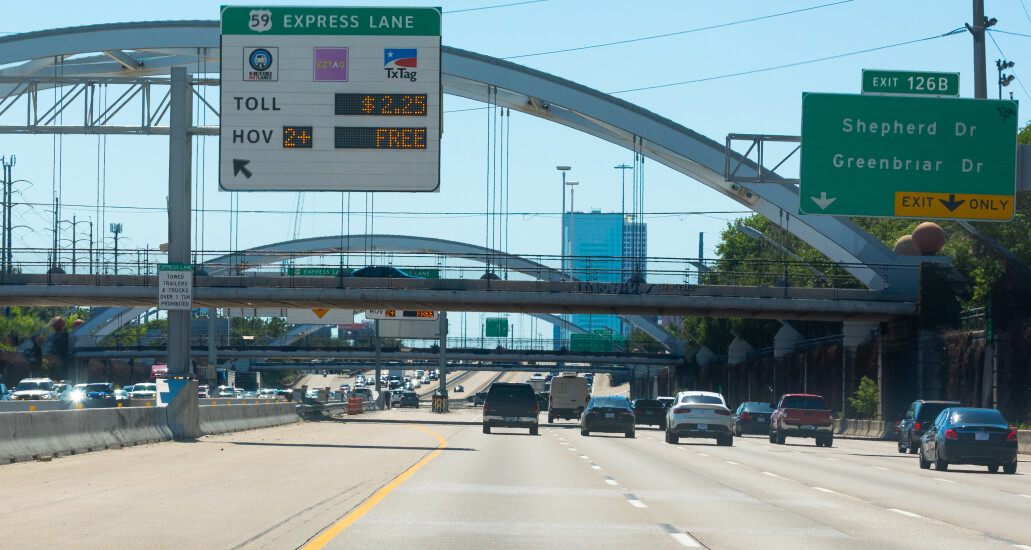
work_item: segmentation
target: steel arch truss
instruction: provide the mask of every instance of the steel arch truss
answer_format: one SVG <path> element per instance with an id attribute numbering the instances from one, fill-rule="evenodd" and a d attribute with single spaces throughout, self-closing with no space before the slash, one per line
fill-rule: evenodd
<path id="1" fill-rule="evenodd" d="M 625 101 L 550 74 L 472 52 L 446 47 L 442 49 L 442 82 L 445 93 L 499 105 L 559 123 L 629 149 L 635 147 L 645 155 L 712 188 L 764 216 L 816 248 L 833 261 L 849 264 L 846 269 L 871 289 L 908 294 L 916 293 L 916 281 L 910 270 L 891 270 L 892 265 L 915 262 L 915 258 L 901 257 L 844 217 L 798 215 L 798 188 L 788 183 L 730 183 L 723 176 L 727 153 L 725 146 L 674 122 Z M 220 30 L 216 21 L 180 21 L 174 22 L 122 23 L 43 31 L 0 38 L 0 66 L 10 65 L 2 71 L 6 77 L 111 76 L 132 77 L 167 73 L 169 66 L 185 66 L 193 74 L 216 72 Z M 758 176 L 758 166 L 745 159 L 737 173 L 743 177 Z M 9 95 L 14 83 L 0 87 L 0 96 Z M 776 180 L 776 174 L 765 174 L 766 179 Z"/>

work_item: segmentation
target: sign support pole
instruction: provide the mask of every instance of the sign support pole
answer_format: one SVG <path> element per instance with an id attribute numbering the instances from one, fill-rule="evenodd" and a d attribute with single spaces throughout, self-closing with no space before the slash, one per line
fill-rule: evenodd
<path id="1" fill-rule="evenodd" d="M 168 263 L 189 264 L 191 252 L 190 237 L 190 194 L 191 138 L 189 131 L 191 112 L 190 90 L 185 67 L 173 67 L 171 71 L 170 100 L 170 134 L 168 196 Z M 183 375 L 189 372 L 190 362 L 189 352 L 190 310 L 178 311 L 168 310 L 168 335 L 167 356 L 170 375 Z"/>
<path id="2" fill-rule="evenodd" d="M 447 319 L 447 311 L 441 311 L 439 317 L 439 351 L 440 355 L 439 368 L 440 372 L 439 377 L 439 387 L 440 395 L 446 398 L 448 396 L 447 387 L 447 330 L 448 326 Z"/>
<path id="3" fill-rule="evenodd" d="M 375 380 L 377 393 L 381 391 L 381 379 L 382 359 L 381 340 L 379 334 L 379 320 L 374 320 L 374 327 L 375 367 Z"/>

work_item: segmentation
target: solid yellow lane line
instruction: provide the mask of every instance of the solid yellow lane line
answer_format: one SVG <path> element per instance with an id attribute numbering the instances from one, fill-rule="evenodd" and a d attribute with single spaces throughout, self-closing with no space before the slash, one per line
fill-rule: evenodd
<path id="1" fill-rule="evenodd" d="M 362 504 L 336 523 L 305 545 L 301 550 L 319 550 L 359 519 L 384 498 L 394 489 L 414 473 L 438 455 L 447 446 L 444 438 L 434 432 L 413 424 L 409 425 L 435 436 L 439 441 L 437 448 L 427 456 L 388 483 Z"/>

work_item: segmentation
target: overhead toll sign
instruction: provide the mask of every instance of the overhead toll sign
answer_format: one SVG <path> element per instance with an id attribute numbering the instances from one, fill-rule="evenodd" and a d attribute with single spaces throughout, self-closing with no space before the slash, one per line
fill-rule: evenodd
<path id="1" fill-rule="evenodd" d="M 918 71 L 872 70 L 863 69 L 862 74 L 862 94 L 899 95 L 910 95 L 952 97 L 959 97 L 959 73 L 947 73 Z"/>
<path id="2" fill-rule="evenodd" d="M 419 320 L 427 321 L 437 319 L 437 312 L 429 310 L 396 310 L 389 309 L 385 310 L 365 310 L 365 319 L 378 320 L 398 319 Z"/>
<path id="3" fill-rule="evenodd" d="M 1010 220 L 1013 216 L 1016 179 L 1016 150 L 1017 106 L 1015 101 L 829 94 L 804 94 L 800 172 L 800 212 L 804 214 L 992 220 Z"/>
<path id="4" fill-rule="evenodd" d="M 441 15 L 440 8 L 343 7 L 226 7 L 221 8 L 221 78 L 220 187 L 230 191 L 438 191 L 442 98 L 440 94 Z"/>

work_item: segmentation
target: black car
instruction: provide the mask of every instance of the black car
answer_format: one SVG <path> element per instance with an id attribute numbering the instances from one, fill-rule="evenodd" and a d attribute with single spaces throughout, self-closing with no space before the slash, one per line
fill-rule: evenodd
<path id="1" fill-rule="evenodd" d="M 484 392 L 477 392 L 473 399 L 474 406 L 482 406 L 485 401 L 487 396 L 487 392 L 483 391 Z"/>
<path id="2" fill-rule="evenodd" d="M 905 414 L 900 420 L 898 431 L 898 452 L 916 454 L 921 444 L 921 438 L 933 421 L 943 409 L 950 407 L 960 407 L 961 403 L 957 401 L 934 401 L 916 400 L 910 405 Z"/>
<path id="3" fill-rule="evenodd" d="M 354 271 L 351 276 L 355 277 L 382 278 L 418 278 L 408 274 L 397 268 L 390 266 L 369 266 Z"/>
<path id="4" fill-rule="evenodd" d="M 759 402 L 744 402 L 735 410 L 732 416 L 732 424 L 735 435 L 740 437 L 743 434 L 758 434 L 765 435 L 770 432 L 769 423 L 770 416 L 774 411 L 769 403 Z"/>
<path id="5" fill-rule="evenodd" d="M 928 469 L 933 462 L 936 470 L 945 471 L 950 464 L 967 464 L 987 466 L 989 472 L 996 473 L 1001 465 L 1006 474 L 1015 474 L 1017 467 L 1018 437 L 1016 429 L 1011 429 L 999 411 L 994 409 L 954 407 L 942 410 L 922 437 L 919 453 L 919 464 L 922 469 Z"/>
<path id="6" fill-rule="evenodd" d="M 624 433 L 627 438 L 635 438 L 635 414 L 628 399 L 623 396 L 602 396 L 591 398 L 581 415 L 580 420 L 581 435 L 588 436 L 592 432 Z"/>
<path id="7" fill-rule="evenodd" d="M 495 382 L 489 387 L 483 407 L 482 425 L 483 433 L 490 434 L 493 427 L 520 428 L 529 428 L 529 435 L 539 435 L 539 407 L 532 385 L 525 383 L 503 383 Z"/>
<path id="8" fill-rule="evenodd" d="M 638 425 L 651 425 L 656 426 L 661 429 L 665 429 L 666 420 L 666 408 L 661 401 L 654 399 L 635 399 L 631 406 L 635 416 L 635 423 Z"/>
<path id="9" fill-rule="evenodd" d="M 410 407 L 419 408 L 419 398 L 415 391 L 405 391 L 401 393 L 399 407 Z"/>

